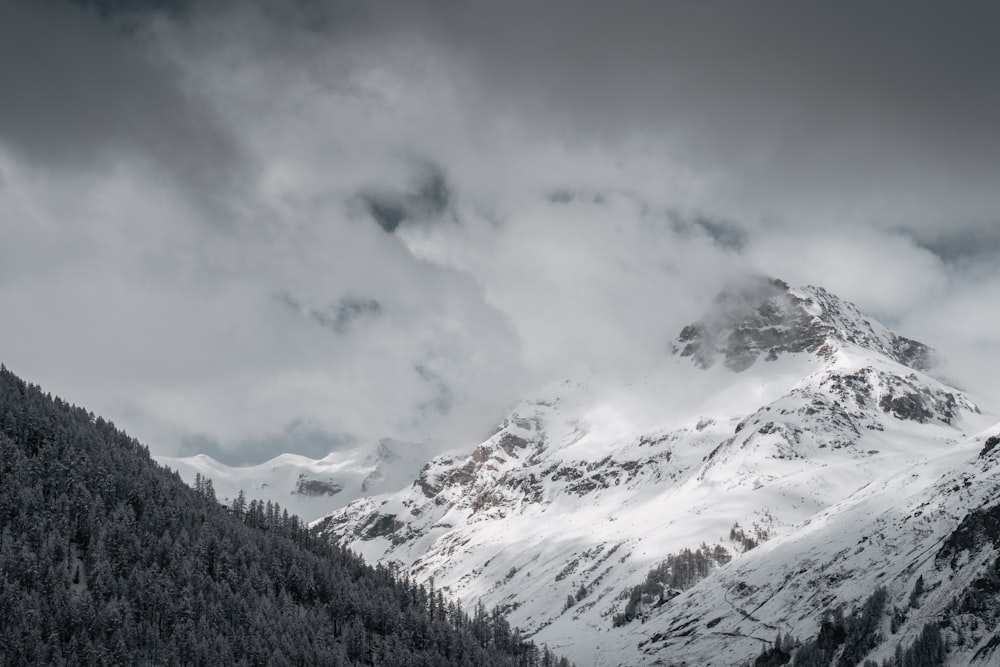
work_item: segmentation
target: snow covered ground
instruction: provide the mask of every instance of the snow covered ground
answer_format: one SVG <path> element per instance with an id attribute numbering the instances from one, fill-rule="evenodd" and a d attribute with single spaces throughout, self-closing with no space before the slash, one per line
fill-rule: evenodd
<path id="1" fill-rule="evenodd" d="M 967 437 L 994 422 L 964 393 L 929 374 L 934 356 L 925 346 L 897 335 L 820 288 L 791 289 L 774 280 L 722 296 L 703 320 L 682 331 L 670 355 L 655 362 L 641 382 L 613 385 L 598 378 L 556 383 L 514 407 L 495 435 L 464 456 L 441 456 L 424 466 L 414 483 L 397 492 L 357 500 L 316 524 L 327 534 L 345 542 L 372 562 L 394 562 L 421 581 L 429 580 L 470 605 L 477 601 L 506 610 L 512 623 L 582 665 L 681 664 L 736 664 L 753 656 L 778 626 L 802 635 L 815 631 L 822 605 L 853 602 L 868 592 L 886 553 L 862 550 L 854 561 L 869 576 L 841 575 L 857 586 L 799 584 L 799 598 L 776 595 L 764 621 L 755 625 L 742 615 L 771 599 L 745 591 L 773 591 L 804 562 L 802 577 L 858 543 L 867 518 L 881 516 L 887 522 L 975 449 L 981 439 Z M 613 616 L 623 610 L 629 591 L 669 554 L 703 546 L 724 548 L 735 559 L 670 602 L 621 627 L 613 627 Z M 746 542 L 730 538 L 735 530 L 767 542 L 744 554 Z M 692 629 L 719 617 L 708 633 Z M 732 592 L 737 580 L 752 588 Z M 671 638 L 650 643 L 658 632 Z"/>
<path id="2" fill-rule="evenodd" d="M 211 479 L 218 498 L 223 502 L 230 502 L 243 489 L 247 498 L 275 502 L 307 521 L 312 521 L 363 496 L 400 488 L 414 478 L 428 457 L 427 447 L 419 444 L 401 442 L 386 438 L 374 444 L 344 451 L 338 451 L 318 460 L 293 454 L 283 454 L 259 465 L 236 467 L 226 465 L 206 455 L 178 458 L 159 456 L 156 461 L 177 471 L 186 482 L 193 485 L 197 473 Z"/>

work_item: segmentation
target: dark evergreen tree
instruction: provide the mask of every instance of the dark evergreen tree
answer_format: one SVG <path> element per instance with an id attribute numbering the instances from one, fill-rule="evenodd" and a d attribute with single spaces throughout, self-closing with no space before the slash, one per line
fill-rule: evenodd
<path id="1" fill-rule="evenodd" d="M 909 607 L 913 609 L 919 608 L 920 604 L 920 597 L 924 591 L 924 580 L 922 575 L 920 575 L 915 583 L 913 590 L 911 592 L 909 600 Z"/>
<path id="2" fill-rule="evenodd" d="M 384 567 L 370 567 L 349 551 L 313 537 L 302 522 L 272 503 L 249 502 L 244 512 L 226 512 L 215 500 L 211 480 L 198 476 L 194 490 L 152 461 L 146 448 L 106 420 L 43 393 L 0 366 L 0 665 L 326 665 L 344 667 L 363 665 L 538 667 L 545 653 L 511 629 L 503 615 L 478 606 L 472 619 L 437 591 L 432 594 Z"/>
<path id="3" fill-rule="evenodd" d="M 825 615 L 817 637 L 806 642 L 794 652 L 793 667 L 828 667 L 835 663 L 837 667 L 852 667 L 859 665 L 866 667 L 878 667 L 877 663 L 865 656 L 884 639 L 879 632 L 888 596 L 885 587 L 878 587 L 861 606 L 845 617 L 841 609 Z M 943 667 L 947 661 L 947 646 L 938 624 L 934 622 L 925 625 L 920 636 L 907 648 L 897 644 L 893 658 L 885 659 L 882 667 Z M 916 590 L 918 597 L 923 591 L 923 581 L 918 579 Z M 894 616 L 900 612 L 894 608 L 892 612 Z M 784 645 L 788 646 L 787 637 Z"/>
<path id="4" fill-rule="evenodd" d="M 663 604 L 672 593 L 689 588 L 709 574 L 712 568 L 729 562 L 732 558 L 723 546 L 710 547 L 703 543 L 697 550 L 685 549 L 677 554 L 669 554 L 663 561 L 648 572 L 645 581 L 627 591 L 627 602 L 623 611 L 613 615 L 612 622 L 615 627 L 626 624 L 638 617 L 645 606 Z M 582 598 L 578 591 L 576 599 Z M 581 588 L 585 595 L 587 589 Z"/>
<path id="5" fill-rule="evenodd" d="M 928 623 L 923 626 L 920 636 L 907 648 L 897 645 L 893 659 L 884 662 L 884 667 L 942 667 L 947 664 L 947 647 L 938 623 Z"/>

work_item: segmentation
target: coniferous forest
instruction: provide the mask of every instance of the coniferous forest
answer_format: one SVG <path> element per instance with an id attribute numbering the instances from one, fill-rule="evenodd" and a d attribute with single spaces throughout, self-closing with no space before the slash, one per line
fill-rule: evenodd
<path id="1" fill-rule="evenodd" d="M 522 638 L 498 612 L 477 608 L 470 614 L 438 592 L 412 583 L 387 568 L 369 566 L 353 553 L 313 538 L 302 521 L 272 505 L 255 502 L 226 509 L 217 503 L 209 483 L 192 490 L 175 474 L 151 461 L 147 448 L 105 420 L 46 393 L 0 366 L 0 662 L 4 665 L 212 665 L 565 666 L 566 661 Z"/>

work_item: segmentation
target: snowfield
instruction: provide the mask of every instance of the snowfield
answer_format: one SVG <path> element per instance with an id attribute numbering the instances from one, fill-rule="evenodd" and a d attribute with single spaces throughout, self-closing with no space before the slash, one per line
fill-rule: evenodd
<path id="1" fill-rule="evenodd" d="M 262 464 L 238 467 L 229 466 L 205 455 L 179 458 L 160 456 L 154 457 L 157 462 L 177 471 L 189 485 L 193 485 L 196 475 L 210 478 L 220 502 L 231 503 L 242 489 L 247 498 L 273 502 L 308 521 L 315 520 L 352 501 L 370 494 L 397 489 L 411 481 L 428 457 L 427 446 L 384 438 L 377 443 L 348 450 L 334 452 L 319 460 L 293 454 L 283 454 Z"/>
<path id="2" fill-rule="evenodd" d="M 930 589 L 919 614 L 911 614 L 871 655 L 879 660 L 919 633 L 924 623 L 951 602 L 956 585 L 975 578 L 993 551 L 970 556 L 975 566 L 958 574 L 938 567 L 934 549 L 954 531 L 969 509 L 989 502 L 995 489 L 990 462 L 976 458 L 994 418 L 983 414 L 974 399 L 932 375 L 933 353 L 926 346 L 895 334 L 821 288 L 792 289 L 779 281 L 762 281 L 722 294 L 704 319 L 682 330 L 669 356 L 658 361 L 641 382 L 617 386 L 595 378 L 555 383 L 515 406 L 493 436 L 464 456 L 440 456 L 427 463 L 412 484 L 398 492 L 358 499 L 315 524 L 324 534 L 345 542 L 371 562 L 392 563 L 420 581 L 430 581 L 470 606 L 480 602 L 506 611 L 512 624 L 582 665 L 735 665 L 750 661 L 782 631 L 805 640 L 817 633 L 823 612 L 842 606 L 848 611 L 883 584 L 894 604 L 906 603 L 919 574 Z M 633 588 L 670 555 L 700 549 L 726 555 L 710 566 L 708 576 L 633 605 L 634 619 L 620 622 Z M 982 623 L 954 651 L 971 659 Z"/>
<path id="3" fill-rule="evenodd" d="M 1000 615 L 1000 510 L 993 510 L 998 494 L 996 420 L 967 395 L 934 375 L 934 352 L 920 343 L 898 335 L 819 287 L 791 288 L 779 281 L 760 279 L 723 292 L 701 320 L 685 327 L 641 378 L 628 384 L 594 376 L 558 381 L 514 405 L 489 439 L 462 452 L 428 459 L 426 447 L 389 440 L 316 460 L 286 454 L 259 466 L 232 469 L 206 457 L 158 459 L 192 481 L 196 472 L 212 479 L 219 497 L 265 497 L 314 522 L 316 531 L 346 544 L 372 563 L 385 563 L 472 606 L 499 607 L 525 634 L 581 665 L 744 665 L 774 647 L 777 634 L 829 647 L 829 660 L 851 665 L 836 619 L 862 609 L 874 592 L 884 589 L 886 602 L 861 653 L 880 664 L 910 646 L 931 624 L 947 638 L 949 664 L 1000 664 L 1000 635 L 993 637 Z"/>

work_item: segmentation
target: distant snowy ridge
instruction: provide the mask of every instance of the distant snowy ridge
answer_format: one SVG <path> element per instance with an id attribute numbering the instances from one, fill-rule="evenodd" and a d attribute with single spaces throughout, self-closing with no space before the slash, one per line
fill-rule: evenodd
<path id="1" fill-rule="evenodd" d="M 723 292 L 703 319 L 681 330 L 669 358 L 651 361 L 649 374 L 638 386 L 611 387 L 598 378 L 555 383 L 515 406 L 493 436 L 464 456 L 437 456 L 422 468 L 412 485 L 395 493 L 359 499 L 317 523 L 317 528 L 363 554 L 370 562 L 393 562 L 419 580 L 430 580 L 469 605 L 477 601 L 506 610 L 512 623 L 584 665 L 670 664 L 686 629 L 669 631 L 683 600 L 692 600 L 724 575 L 794 539 L 875 481 L 930 461 L 955 461 L 949 454 L 972 446 L 965 434 L 978 432 L 991 423 L 971 397 L 932 375 L 933 353 L 927 346 L 898 335 L 819 287 L 793 289 L 779 281 L 760 279 Z M 703 547 L 733 560 L 678 597 L 641 611 L 645 619 L 614 627 L 632 592 L 665 557 Z M 753 651 L 732 662 L 702 662 L 722 645 L 760 650 L 760 641 L 731 641 L 707 632 L 691 658 L 675 664 L 742 664 Z M 721 605 L 740 617 L 724 599 L 707 595 L 697 613 L 709 616 Z M 811 605 L 794 628 L 801 635 L 818 623 Z M 764 547 L 741 554 L 752 543 L 740 534 L 770 538 Z M 649 642 L 657 632 L 667 632 L 671 639 Z"/>
<path id="2" fill-rule="evenodd" d="M 283 454 L 261 464 L 249 466 L 228 466 L 206 455 L 179 458 L 159 456 L 156 461 L 178 471 L 185 481 L 192 485 L 197 474 L 211 479 L 217 495 L 223 501 L 233 500 L 242 489 L 248 498 L 275 502 L 307 521 L 311 521 L 366 495 L 396 489 L 410 481 L 418 472 L 428 456 L 428 446 L 383 438 L 374 444 L 332 453 L 319 460 L 293 454 Z"/>

